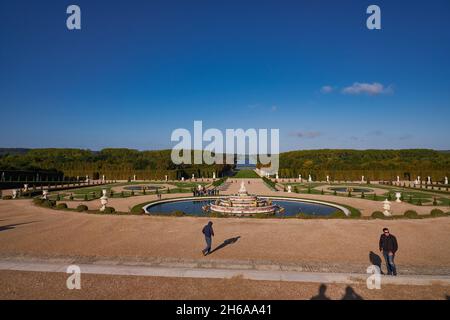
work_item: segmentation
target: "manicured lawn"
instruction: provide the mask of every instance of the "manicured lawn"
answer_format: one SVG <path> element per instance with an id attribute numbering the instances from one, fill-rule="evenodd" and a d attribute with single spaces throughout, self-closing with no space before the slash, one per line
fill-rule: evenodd
<path id="1" fill-rule="evenodd" d="M 255 171 L 246 169 L 243 169 L 243 170 L 236 171 L 238 172 L 232 177 L 235 178 L 260 178 L 256 173 Z"/>

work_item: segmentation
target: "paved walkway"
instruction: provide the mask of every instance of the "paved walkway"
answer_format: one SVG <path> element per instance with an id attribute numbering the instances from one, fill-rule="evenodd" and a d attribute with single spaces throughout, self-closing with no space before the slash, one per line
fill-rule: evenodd
<path id="1" fill-rule="evenodd" d="M 120 264 L 111 261 L 98 264 L 76 264 L 74 261 L 70 262 L 56 262 L 29 260 L 0 260 L 0 270 L 15 271 L 44 272 L 50 272 L 65 273 L 70 265 L 78 265 L 82 274 L 133 276 L 167 277 L 172 278 L 192 278 L 225 279 L 240 278 L 250 280 L 275 281 L 318 283 L 330 283 L 353 284 L 365 282 L 371 274 L 337 273 L 325 273 L 295 272 L 275 270 L 224 269 L 183 267 L 182 266 L 164 267 L 154 267 L 142 265 L 130 265 Z M 399 276 L 395 277 L 383 276 L 381 280 L 382 284 L 403 285 L 450 285 L 450 276 Z"/>

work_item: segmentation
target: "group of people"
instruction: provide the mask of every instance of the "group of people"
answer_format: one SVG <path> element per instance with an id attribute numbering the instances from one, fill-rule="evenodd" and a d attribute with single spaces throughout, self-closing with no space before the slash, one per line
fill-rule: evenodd
<path id="1" fill-rule="evenodd" d="M 383 228 L 383 232 L 380 237 L 379 244 L 379 249 L 383 256 L 385 260 L 387 269 L 387 274 L 392 276 L 396 276 L 397 272 L 396 267 L 394 261 L 395 255 L 398 250 L 398 245 L 397 240 L 395 236 L 391 234 L 388 228 Z M 203 227 L 202 232 L 205 238 L 206 246 L 202 251 L 203 255 L 205 256 L 211 253 L 212 239 L 213 235 L 214 237 L 213 223 L 214 222 L 210 221 Z"/>
<path id="2" fill-rule="evenodd" d="M 212 196 L 219 195 L 219 190 L 215 188 L 213 189 L 206 189 L 204 186 L 200 189 L 193 188 L 192 190 L 193 194 L 194 197 L 207 196 Z"/>

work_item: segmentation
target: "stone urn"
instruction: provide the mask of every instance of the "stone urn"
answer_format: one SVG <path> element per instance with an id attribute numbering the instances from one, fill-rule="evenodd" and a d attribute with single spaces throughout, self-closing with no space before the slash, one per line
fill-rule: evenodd
<path id="1" fill-rule="evenodd" d="M 101 198 L 100 199 L 101 205 L 102 205 L 100 209 L 100 211 L 102 211 L 103 212 L 106 208 L 106 206 L 108 202 L 108 197 L 106 195 L 107 191 L 108 190 L 104 189 L 102 191 L 103 194 Z"/>
<path id="2" fill-rule="evenodd" d="M 396 201 L 397 203 L 401 203 L 402 202 L 400 198 L 401 198 L 401 192 L 397 192 L 395 193 Z"/>
<path id="3" fill-rule="evenodd" d="M 287 191 L 289 193 L 291 193 L 291 186 L 288 186 Z"/>
<path id="4" fill-rule="evenodd" d="M 389 216 L 393 215 L 391 213 L 391 204 L 386 198 L 384 202 L 383 200 L 383 211 L 384 209 L 383 213 L 385 216 Z"/>

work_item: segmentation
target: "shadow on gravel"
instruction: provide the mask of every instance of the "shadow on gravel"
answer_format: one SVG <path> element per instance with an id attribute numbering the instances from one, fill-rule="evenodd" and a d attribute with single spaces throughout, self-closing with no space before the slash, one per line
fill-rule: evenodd
<path id="1" fill-rule="evenodd" d="M 345 292 L 345 293 L 341 300 L 365 300 L 361 297 L 363 296 L 358 295 L 351 286 L 347 286 Z"/>
<path id="2" fill-rule="evenodd" d="M 240 239 L 240 236 L 238 236 L 236 237 L 224 240 L 224 242 L 218 246 L 209 253 L 210 254 L 214 253 L 214 252 L 224 248 L 225 247 L 236 242 Z"/>
<path id="3" fill-rule="evenodd" d="M 345 290 L 345 293 L 341 300 L 364 300 L 361 296 L 357 294 L 351 286 L 347 286 Z M 326 285 L 322 283 L 319 287 L 319 291 L 317 295 L 310 298 L 312 299 L 309 300 L 331 300 L 326 294 L 327 287 Z"/>
<path id="4" fill-rule="evenodd" d="M 30 222 L 22 223 L 6 225 L 2 226 L 0 226 L 0 232 L 8 230 L 15 229 L 17 226 L 30 224 L 35 222 L 39 222 L 37 221 L 32 221 Z"/>
<path id="5" fill-rule="evenodd" d="M 332 300 L 328 297 L 327 297 L 325 293 L 326 293 L 327 287 L 325 284 L 321 284 L 319 287 L 319 291 L 317 295 L 312 297 L 310 300 Z"/>

